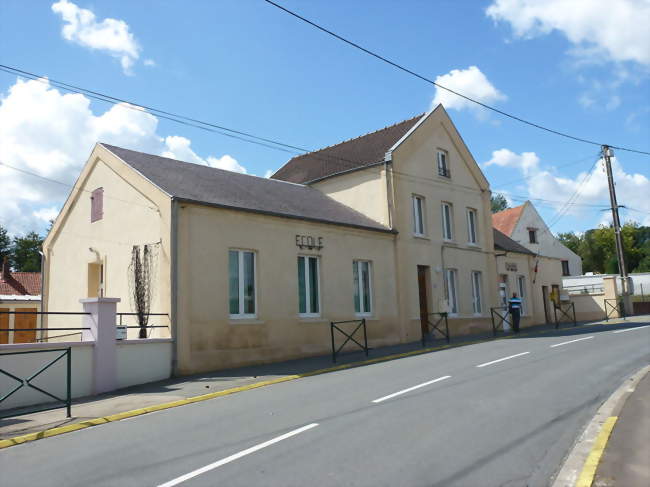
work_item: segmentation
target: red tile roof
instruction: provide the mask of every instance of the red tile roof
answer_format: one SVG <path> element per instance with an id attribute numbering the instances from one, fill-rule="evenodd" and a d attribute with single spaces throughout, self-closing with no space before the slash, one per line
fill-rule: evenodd
<path id="1" fill-rule="evenodd" d="M 0 295 L 40 295 L 41 291 L 41 274 L 38 272 L 11 272 L 8 277 L 3 275 L 0 279 Z"/>
<path id="2" fill-rule="evenodd" d="M 385 153 L 414 126 L 425 114 L 421 114 L 412 118 L 359 137 L 345 141 L 323 149 L 294 157 L 275 173 L 270 178 L 301 184 L 305 184 L 347 171 L 353 170 L 384 161 Z"/>
<path id="3" fill-rule="evenodd" d="M 492 219 L 493 227 L 495 228 L 507 236 L 510 237 L 521 215 L 525 205 L 521 205 L 517 207 L 507 209 L 492 215 Z"/>

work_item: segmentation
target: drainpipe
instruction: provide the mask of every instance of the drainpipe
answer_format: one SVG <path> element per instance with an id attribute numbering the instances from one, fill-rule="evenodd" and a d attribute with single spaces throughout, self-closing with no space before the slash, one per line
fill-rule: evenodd
<path id="1" fill-rule="evenodd" d="M 172 196 L 171 205 L 171 227 L 170 231 L 171 235 L 170 246 L 170 260 L 171 274 L 170 278 L 171 298 L 170 318 L 171 322 L 172 354 L 172 375 L 177 375 L 178 371 L 178 351 L 179 345 L 177 319 L 178 317 L 177 304 L 178 286 L 177 287 L 178 274 L 178 201 Z"/>

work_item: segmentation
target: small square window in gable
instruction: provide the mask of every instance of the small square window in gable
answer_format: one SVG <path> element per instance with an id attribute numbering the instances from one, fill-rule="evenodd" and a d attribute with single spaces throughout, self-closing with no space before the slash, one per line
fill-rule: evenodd
<path id="1" fill-rule="evenodd" d="M 103 219 L 103 188 L 98 188 L 93 190 L 91 194 L 91 223 Z"/>

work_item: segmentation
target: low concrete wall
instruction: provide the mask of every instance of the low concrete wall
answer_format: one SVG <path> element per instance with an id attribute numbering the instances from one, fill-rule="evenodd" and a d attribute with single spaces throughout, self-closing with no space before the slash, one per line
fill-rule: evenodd
<path id="1" fill-rule="evenodd" d="M 121 388 L 166 379 L 171 376 L 172 348 L 173 344 L 171 339 L 145 339 L 141 340 L 125 340 L 117 343 L 117 387 Z"/>
<path id="2" fill-rule="evenodd" d="M 52 344 L 17 344 L 0 346 L 0 353 L 11 352 L 20 352 L 38 350 L 39 353 L 8 355 L 0 355 L 0 368 L 20 378 L 26 378 L 32 375 L 63 352 L 50 351 L 71 347 L 71 392 L 73 397 L 80 397 L 92 394 L 93 390 L 93 361 L 94 343 L 63 342 Z M 67 383 L 66 358 L 64 357 L 34 379 L 32 384 L 65 400 Z M 23 387 L 9 398 L 0 404 L 0 410 L 46 403 L 54 401 L 49 397 L 30 387 Z M 14 388 L 19 382 L 0 373 L 0 396 L 4 395 Z"/>
<path id="3" fill-rule="evenodd" d="M 605 316 L 605 307 L 604 303 L 605 297 L 605 293 L 599 293 L 597 294 L 581 294 L 571 295 L 571 301 L 575 304 L 576 320 L 583 321 L 602 320 Z"/>

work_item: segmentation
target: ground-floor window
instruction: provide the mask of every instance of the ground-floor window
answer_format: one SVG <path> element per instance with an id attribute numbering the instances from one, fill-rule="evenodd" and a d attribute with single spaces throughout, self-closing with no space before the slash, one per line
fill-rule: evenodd
<path id="1" fill-rule="evenodd" d="M 362 315 L 370 315 L 372 312 L 371 263 L 368 261 L 353 261 L 353 268 L 354 290 L 354 304 L 356 313 Z"/>
<path id="2" fill-rule="evenodd" d="M 482 275 L 480 271 L 472 271 L 471 276 L 472 282 L 472 286 L 473 312 L 476 314 L 482 314 L 482 296 L 481 287 Z"/>
<path id="3" fill-rule="evenodd" d="M 303 316 L 318 316 L 320 312 L 319 274 L 319 260 L 317 257 L 305 256 L 298 256 L 298 263 L 299 305 L 299 314 Z"/>
<path id="4" fill-rule="evenodd" d="M 521 300 L 521 314 L 526 316 L 527 312 L 526 289 L 525 276 L 518 276 L 517 280 L 518 286 L 519 296 Z"/>
<path id="5" fill-rule="evenodd" d="M 458 314 L 458 302 L 457 271 L 454 269 L 447 269 L 445 272 L 446 276 L 447 288 L 447 295 L 449 308 L 448 309 L 449 313 L 454 314 Z"/>
<path id="6" fill-rule="evenodd" d="M 256 312 L 255 253 L 251 251 L 237 250 L 229 250 L 229 312 L 231 317 L 239 318 L 254 317 Z"/>

